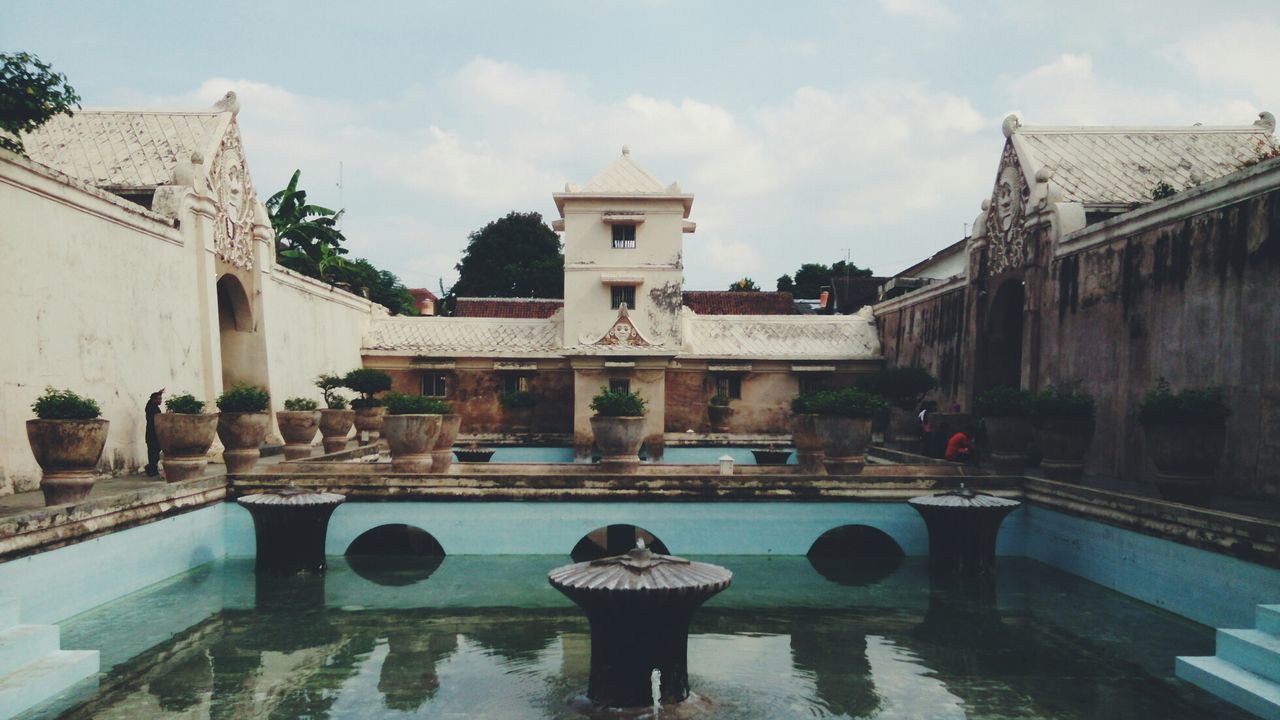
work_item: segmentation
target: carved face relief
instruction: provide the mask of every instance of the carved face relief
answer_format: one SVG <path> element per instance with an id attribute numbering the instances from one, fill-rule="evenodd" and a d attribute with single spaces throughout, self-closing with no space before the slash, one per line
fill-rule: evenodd
<path id="1" fill-rule="evenodd" d="M 1012 226 L 1016 212 L 1021 201 L 1020 184 L 1020 175 L 1016 167 L 1009 165 L 1002 170 L 996 189 L 997 201 L 997 214 L 999 221 L 999 228 L 1002 233 L 1007 233 Z"/>
<path id="2" fill-rule="evenodd" d="M 223 140 L 213 163 L 209 182 L 210 190 L 218 205 L 218 214 L 214 229 L 214 244 L 219 257 L 226 262 L 245 269 L 251 269 L 253 265 L 252 248 L 252 233 L 254 206 L 254 193 L 246 171 L 237 128 L 233 123 Z"/>

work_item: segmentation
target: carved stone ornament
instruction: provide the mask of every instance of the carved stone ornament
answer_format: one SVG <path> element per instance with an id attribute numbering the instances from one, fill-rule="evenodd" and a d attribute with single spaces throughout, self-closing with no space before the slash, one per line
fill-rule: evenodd
<path id="1" fill-rule="evenodd" d="M 212 163 L 208 177 L 209 190 L 217 205 L 214 227 L 214 240 L 215 250 L 219 258 L 230 264 L 247 270 L 253 267 L 252 247 L 255 195 L 245 164 L 237 124 L 232 122 L 223 138 Z"/>
<path id="2" fill-rule="evenodd" d="M 596 346 L 611 347 L 653 347 L 652 343 L 647 341 L 629 318 L 626 304 L 622 303 L 619 308 L 618 318 L 608 331 L 598 340 L 591 344 Z"/>
<path id="3" fill-rule="evenodd" d="M 987 210 L 986 231 L 988 235 L 987 270 L 991 276 L 1005 271 L 1022 267 L 1026 261 L 1026 248 L 1024 224 L 1025 211 L 1030 192 L 1016 153 L 1011 142 L 1007 142 L 999 166 L 999 171 L 990 206 Z"/>

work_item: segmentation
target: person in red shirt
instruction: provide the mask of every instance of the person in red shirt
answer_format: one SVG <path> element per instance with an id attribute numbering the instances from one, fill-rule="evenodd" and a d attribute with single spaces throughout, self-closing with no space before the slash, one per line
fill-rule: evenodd
<path id="1" fill-rule="evenodd" d="M 963 462 L 968 464 L 977 465 L 977 454 L 972 441 L 971 433 L 966 428 L 953 434 L 948 441 L 945 453 L 945 460 L 956 462 Z"/>

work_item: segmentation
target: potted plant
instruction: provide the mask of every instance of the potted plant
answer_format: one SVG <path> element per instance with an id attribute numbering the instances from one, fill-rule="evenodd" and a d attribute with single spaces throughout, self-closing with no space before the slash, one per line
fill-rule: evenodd
<path id="1" fill-rule="evenodd" d="M 863 388 L 879 395 L 887 401 L 889 418 L 886 439 L 902 442 L 916 440 L 919 436 L 919 423 L 916 412 L 923 398 L 937 386 L 937 380 L 926 370 L 920 367 L 909 366 L 882 369 L 863 382 Z"/>
<path id="2" fill-rule="evenodd" d="M 1093 397 L 1081 390 L 1077 382 L 1052 385 L 1030 397 L 1029 406 L 1042 458 L 1040 466 L 1049 479 L 1079 484 L 1084 468 L 1084 458 L 1094 434 L 1095 403 Z"/>
<path id="3" fill-rule="evenodd" d="M 276 412 L 276 420 L 285 442 L 284 455 L 287 460 L 294 460 L 306 458 L 311 455 L 311 444 L 315 437 L 318 428 L 321 415 L 316 401 L 308 398 L 296 397 L 285 400 L 285 410 Z"/>
<path id="4" fill-rule="evenodd" d="M 865 451 L 871 440 L 871 421 L 874 414 L 884 409 L 886 404 L 883 398 L 871 392 L 851 387 L 816 392 L 807 401 L 807 408 L 816 415 L 814 422 L 815 431 L 822 444 L 825 464 L 828 474 L 839 475 L 852 475 L 861 473 L 865 462 Z"/>
<path id="5" fill-rule="evenodd" d="M 433 470 L 433 452 L 437 438 L 440 433 L 443 416 L 448 408 L 439 400 L 425 396 L 388 393 L 385 399 L 386 415 L 382 424 L 383 435 L 387 441 L 392 458 L 392 467 L 395 472 L 412 473 L 427 473 Z"/>
<path id="6" fill-rule="evenodd" d="M 591 401 L 590 408 L 596 413 L 590 419 L 594 440 L 602 453 L 601 466 L 616 472 L 635 472 L 638 467 L 639 458 L 638 453 L 644 439 L 645 401 L 638 393 L 602 387 L 600 391 Z"/>
<path id="7" fill-rule="evenodd" d="M 26 422 L 28 438 L 33 454 L 42 471 L 41 489 L 47 506 L 78 502 L 87 497 L 94 485 L 96 467 L 105 446 L 109 422 L 100 418 L 100 408 L 94 400 L 82 397 L 69 390 L 58 390 L 48 386 L 31 406 L 37 418 Z"/>
<path id="8" fill-rule="evenodd" d="M 530 432 L 534 407 L 537 403 L 537 397 L 532 392 L 523 389 L 504 393 L 500 397 L 500 403 L 504 409 L 507 427 L 511 433 L 523 435 Z"/>
<path id="9" fill-rule="evenodd" d="M 707 407 L 712 433 L 729 433 L 729 425 L 734 411 L 730 406 L 730 398 L 722 393 L 717 393 L 709 398 Z"/>
<path id="10" fill-rule="evenodd" d="M 155 433 L 163 458 L 162 464 L 165 478 L 168 482 L 176 482 L 198 476 L 204 471 L 208 462 L 207 454 L 216 436 L 218 413 L 204 413 L 206 404 L 189 393 L 170 396 L 164 403 L 165 412 L 155 416 Z"/>
<path id="11" fill-rule="evenodd" d="M 333 374 L 323 374 L 316 379 L 315 384 L 322 392 L 322 396 L 327 407 L 320 410 L 319 426 L 325 454 L 340 452 L 346 448 L 348 436 L 354 423 L 354 411 L 347 409 L 347 399 L 336 391 L 344 386 L 344 378 Z"/>
<path id="12" fill-rule="evenodd" d="M 251 470 L 260 456 L 260 448 L 270 428 L 269 395 L 264 388 L 246 384 L 235 384 L 220 395 L 216 401 L 220 413 L 217 425 L 217 434 L 224 446 L 223 456 L 228 474 L 242 473 Z"/>
<path id="13" fill-rule="evenodd" d="M 432 472 L 441 473 L 447 472 L 452 464 L 454 452 L 453 447 L 460 430 L 461 415 L 455 413 L 451 403 L 438 399 L 434 399 L 436 410 L 442 417 L 441 428 L 432 451 Z"/>
<path id="14" fill-rule="evenodd" d="M 1220 387 L 1186 388 L 1176 394 L 1162 376 L 1153 388 L 1146 393 L 1139 407 L 1139 421 L 1144 430 L 1148 454 L 1155 467 L 1156 484 L 1161 496 L 1168 500 L 1208 507 L 1213 488 L 1215 470 L 1224 450 L 1226 435 L 1226 422 L 1231 412 Z"/>
<path id="15" fill-rule="evenodd" d="M 1029 410 L 1029 395 L 1025 390 L 1000 385 L 982 394 L 975 402 L 975 410 L 984 421 L 991 459 L 996 472 L 1002 475 L 1022 475 L 1025 470 L 1028 443 L 1032 433 L 1028 422 Z"/>
<path id="16" fill-rule="evenodd" d="M 372 444 L 379 436 L 386 411 L 382 401 L 375 397 L 376 394 L 390 390 L 392 383 L 390 376 L 383 371 L 367 368 L 358 368 L 347 373 L 343 379 L 343 386 L 361 395 L 350 403 L 354 411 L 354 422 L 356 429 L 366 444 Z"/>
<path id="17" fill-rule="evenodd" d="M 824 453 L 821 440 L 818 436 L 815 426 L 816 415 L 810 407 L 814 392 L 798 394 L 791 402 L 791 417 L 792 439 L 797 455 L 797 462 L 803 472 L 811 474 L 825 475 Z"/>

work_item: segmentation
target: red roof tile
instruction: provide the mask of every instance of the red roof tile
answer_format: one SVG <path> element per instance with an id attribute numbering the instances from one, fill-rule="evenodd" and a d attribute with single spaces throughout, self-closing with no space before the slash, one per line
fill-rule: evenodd
<path id="1" fill-rule="evenodd" d="M 699 315 L 791 315 L 796 313 L 794 300 L 791 294 L 786 292 L 699 291 L 684 291 L 683 296 L 683 303 Z"/>
<path id="2" fill-rule="evenodd" d="M 458 298 L 454 310 L 454 317 L 546 319 L 550 317 L 563 306 L 563 300 L 559 299 L 493 298 Z"/>

